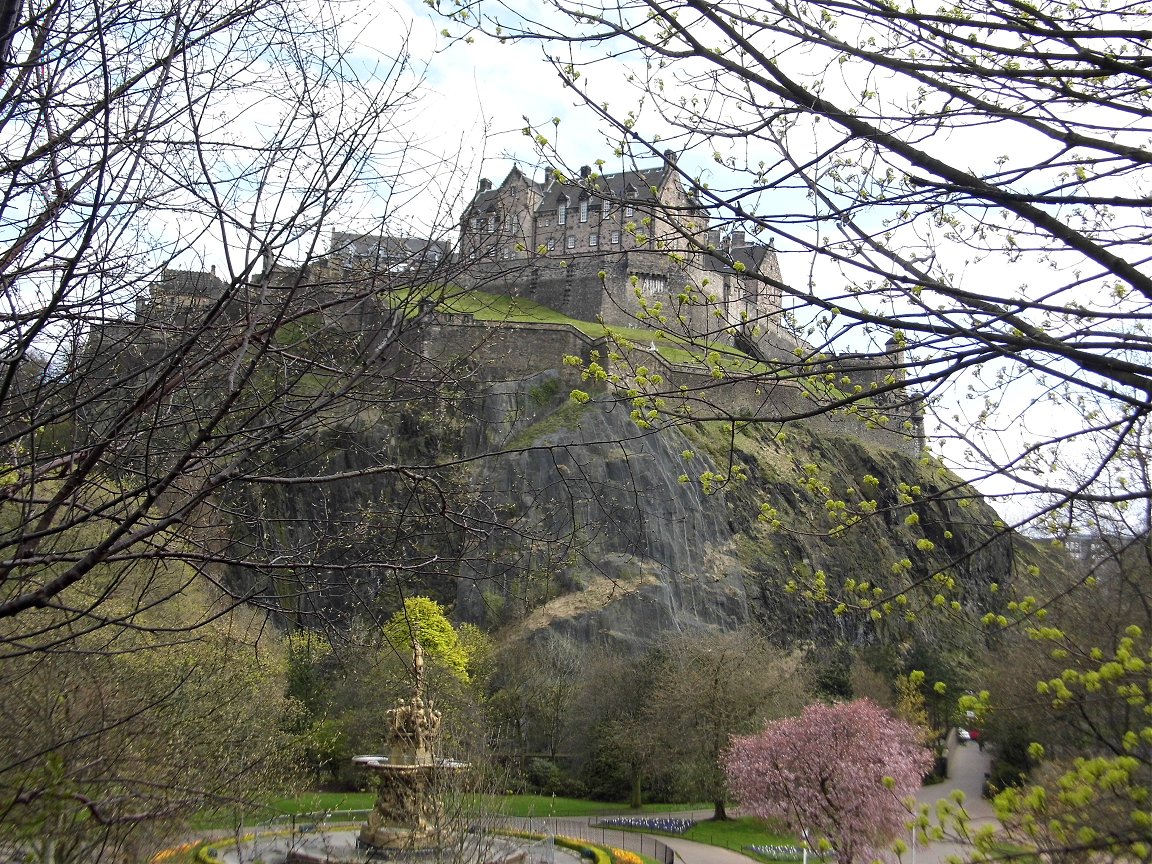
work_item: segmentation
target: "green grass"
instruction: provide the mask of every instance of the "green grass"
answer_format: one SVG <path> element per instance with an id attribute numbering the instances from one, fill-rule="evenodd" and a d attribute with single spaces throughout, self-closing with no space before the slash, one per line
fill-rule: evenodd
<path id="1" fill-rule="evenodd" d="M 749 846 L 758 845 L 792 844 L 796 842 L 793 836 L 781 833 L 778 827 L 752 817 L 743 817 L 718 822 L 712 821 L 699 822 L 681 836 L 694 841 L 736 850 L 742 850 Z"/>
<path id="2" fill-rule="evenodd" d="M 747 847 L 758 845 L 798 845 L 798 840 L 793 836 L 782 832 L 778 827 L 752 817 L 743 817 L 718 822 L 709 820 L 697 822 L 692 828 L 682 834 L 668 836 L 675 836 L 701 843 L 725 848 L 740 852 L 758 860 L 775 862 L 783 859 L 769 859 L 752 853 Z M 644 833 L 661 833 L 642 829 L 635 829 Z M 706 805 L 697 805 L 698 810 Z"/>
<path id="3" fill-rule="evenodd" d="M 375 792 L 314 792 L 272 802 L 269 806 L 269 813 L 304 813 L 340 810 L 366 810 L 372 808 L 375 800 Z"/>
<path id="4" fill-rule="evenodd" d="M 645 345 L 651 342 L 674 344 L 681 342 L 668 334 L 643 328 L 607 327 L 599 322 L 591 322 L 573 318 L 549 307 L 525 298 L 511 297 L 478 291 L 474 291 L 451 296 L 439 305 L 443 311 L 471 315 L 480 321 L 501 321 L 515 323 L 545 323 L 572 326 L 585 335 L 596 339 L 609 332 L 630 341 Z"/>
<path id="5" fill-rule="evenodd" d="M 271 801 L 261 808 L 247 809 L 238 815 L 223 811 L 215 811 L 199 814 L 191 819 L 191 826 L 199 830 L 234 828 L 238 822 L 244 825 L 259 825 L 279 816 L 296 813 L 328 812 L 342 810 L 366 810 L 372 808 L 375 798 L 375 793 L 340 792 L 336 793 L 314 792 L 288 798 Z"/>
<path id="6" fill-rule="evenodd" d="M 524 298 L 450 288 L 448 296 L 440 300 L 437 307 L 440 311 L 474 316 L 475 320 L 516 323 L 545 323 L 571 326 L 589 338 L 600 338 L 608 335 L 640 347 L 655 345 L 657 352 L 664 361 L 684 365 L 708 366 L 715 365 L 730 373 L 763 374 L 771 372 L 770 367 L 732 347 L 721 348 L 718 355 L 709 356 L 711 351 L 686 339 L 661 330 L 636 327 L 610 327 L 600 323 L 573 318 L 540 303 Z M 435 288 L 394 292 L 389 295 L 392 303 L 411 303 L 415 296 L 438 296 Z"/>
<path id="7" fill-rule="evenodd" d="M 522 430 L 511 440 L 505 445 L 510 449 L 522 449 L 546 435 L 562 430 L 572 430 L 579 427 L 581 419 L 587 410 L 587 406 L 570 399 L 560 405 L 558 409 L 548 414 L 541 420 Z"/>
<path id="8" fill-rule="evenodd" d="M 565 817 L 588 818 L 597 816 L 654 814 L 709 810 L 711 806 L 701 803 L 669 804 L 648 804 L 637 810 L 621 803 L 535 795 L 484 795 L 481 805 L 485 811 L 515 817 Z M 796 845 L 797 839 L 758 819 L 747 817 L 720 822 L 702 821 L 678 837 L 743 852 L 754 858 L 761 858 L 747 851 L 747 847 L 755 845 Z M 348 810 L 368 810 L 374 805 L 374 793 L 343 792 L 339 793 L 315 792 L 270 802 L 263 814 L 249 814 L 243 820 L 246 825 L 257 824 L 282 814 Z M 236 820 L 218 815 L 197 820 L 195 828 L 204 829 L 234 826 Z"/>
<path id="9" fill-rule="evenodd" d="M 480 321 L 503 321 L 517 323 L 547 323 L 571 326 L 590 338 L 598 338 L 609 335 L 626 342 L 646 347 L 654 343 L 661 357 L 669 362 L 691 365 L 706 365 L 706 351 L 691 344 L 686 340 L 656 329 L 625 327 L 609 327 L 601 323 L 575 319 L 532 300 L 474 291 L 454 295 L 439 305 L 443 311 L 471 315 Z M 765 371 L 766 367 L 732 348 L 723 348 L 719 362 L 723 368 L 735 371 Z"/>
<path id="10" fill-rule="evenodd" d="M 636 811 L 621 803 L 600 802 L 569 798 L 533 795 L 486 795 L 481 806 L 486 810 L 514 817 L 541 817 L 545 816 L 570 817 L 670 812 L 706 808 L 701 804 L 649 804 Z M 342 810 L 365 810 L 373 807 L 374 793 L 332 793 L 316 792 L 270 802 L 266 818 L 278 814 Z"/>
<path id="11" fill-rule="evenodd" d="M 623 803 L 599 802 L 568 798 L 531 795 L 503 795 L 499 796 L 486 796 L 485 808 L 505 815 L 520 817 L 585 817 L 601 815 L 625 815 L 647 813 L 660 813 L 700 809 L 707 806 L 699 803 L 685 804 L 648 804 L 637 810 Z"/>

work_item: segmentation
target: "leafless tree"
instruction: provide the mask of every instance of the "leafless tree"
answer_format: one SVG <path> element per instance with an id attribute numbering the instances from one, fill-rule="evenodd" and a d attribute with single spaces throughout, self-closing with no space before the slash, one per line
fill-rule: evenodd
<path id="1" fill-rule="evenodd" d="M 410 130 L 423 85 L 402 38 L 386 53 L 348 45 L 339 5 L 267 1 L 27 0 L 15 10 L 0 87 L 0 464 L 0 673 L 8 721 L 25 731 L 0 746 L 0 840 L 53 861 L 147 856 L 135 827 L 182 816 L 260 788 L 278 747 L 268 727 L 289 708 L 270 697 L 284 686 L 265 616 L 313 624 L 377 611 L 377 598 L 445 577 L 473 532 L 457 474 L 444 464 L 452 430 L 444 400 L 468 387 L 459 370 L 422 355 L 419 335 L 461 264 L 451 253 L 452 189 L 462 171 L 422 146 Z M 239 708 L 232 687 L 252 661 L 264 676 Z M 441 192 L 442 212 L 405 213 L 417 190 Z M 163 722 L 177 704 L 196 728 Z M 214 700 L 211 676 L 230 676 Z M 232 732 L 246 744 L 221 748 Z"/>
<path id="2" fill-rule="evenodd" d="M 959 4 L 944 10 L 896 10 L 870 2 L 791 4 L 771 2 L 623 2 L 604 7 L 560 0 L 534 19 L 514 4 L 460 3 L 443 12 L 508 41 L 536 40 L 559 77 L 616 138 L 614 161 L 657 158 L 670 147 L 710 224 L 750 231 L 776 248 L 787 278 L 752 273 L 780 289 L 807 344 L 803 361 L 852 350 L 880 351 L 891 337 L 904 352 L 890 370 L 895 384 L 921 389 L 930 410 L 930 432 L 973 477 L 1003 477 L 999 490 L 1026 499 L 1038 492 L 1057 492 L 1055 507 L 1072 499 L 1143 503 L 1150 490 L 1136 480 L 1126 488 L 1101 482 L 1109 451 L 1095 454 L 1097 471 L 1079 476 L 1056 470 L 1106 437 L 1117 452 L 1132 442 L 1149 406 L 1145 324 L 1150 295 L 1144 247 L 1148 226 L 1144 194 L 1148 114 L 1144 11 L 1137 6 L 986 3 Z M 877 392 L 824 394 L 812 413 L 867 407 Z M 557 165 L 564 153 L 551 151 L 550 120 L 527 129 Z M 802 374 L 802 364 L 785 364 L 760 372 L 765 382 Z M 1021 505 L 1021 519 L 1038 509 Z"/>

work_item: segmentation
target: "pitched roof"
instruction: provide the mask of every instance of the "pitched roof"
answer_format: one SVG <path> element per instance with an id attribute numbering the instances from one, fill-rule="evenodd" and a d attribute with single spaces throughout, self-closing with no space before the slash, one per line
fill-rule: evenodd
<path id="1" fill-rule="evenodd" d="M 585 194 L 595 198 L 609 198 L 614 200 L 633 199 L 639 201 L 651 201 L 656 199 L 669 174 L 666 166 L 651 169 L 636 170 L 579 178 L 573 178 L 562 184 L 558 183 L 551 184 L 537 210 L 555 210 L 561 195 L 565 196 L 571 201 L 576 201 Z"/>
<path id="2" fill-rule="evenodd" d="M 428 258 L 433 259 L 446 256 L 450 250 L 450 245 L 447 241 L 389 235 L 364 235 L 333 231 L 329 252 L 337 254 L 351 254 L 357 257 L 399 260 Z"/>
<path id="3" fill-rule="evenodd" d="M 534 181 L 520 169 L 519 165 L 514 165 L 501 183 L 494 188 L 486 178 L 482 179 L 480 189 L 470 203 L 467 209 L 468 214 L 480 213 L 499 209 L 502 202 L 502 193 L 517 178 L 537 192 L 543 192 L 551 183 L 550 176 L 542 182 Z"/>
<path id="4" fill-rule="evenodd" d="M 212 272 L 186 270 L 164 269 L 159 280 L 154 287 L 154 292 L 159 294 L 185 296 L 219 297 L 228 286 Z"/>

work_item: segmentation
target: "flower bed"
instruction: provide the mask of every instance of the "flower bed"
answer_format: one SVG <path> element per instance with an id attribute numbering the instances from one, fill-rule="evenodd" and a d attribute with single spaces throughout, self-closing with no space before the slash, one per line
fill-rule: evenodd
<path id="1" fill-rule="evenodd" d="M 804 849 L 798 846 L 790 845 L 752 845 L 744 848 L 762 857 L 774 860 L 802 860 L 804 856 Z M 835 862 L 835 856 L 828 852 L 822 853 L 808 850 L 808 859 L 813 862 Z"/>
<path id="2" fill-rule="evenodd" d="M 666 817 L 662 818 L 654 817 L 611 817 L 600 820 L 599 825 L 605 827 L 616 827 L 656 831 L 677 835 L 685 833 L 695 825 L 695 821 L 690 819 Z"/>
<path id="3" fill-rule="evenodd" d="M 588 859 L 594 864 L 613 864 L 612 859 L 608 852 L 601 847 L 594 846 L 583 840 L 555 835 L 554 840 L 555 844 L 576 852 L 583 858 Z"/>
<path id="4" fill-rule="evenodd" d="M 637 854 L 628 850 L 621 849 L 613 847 L 609 849 L 612 858 L 613 864 L 644 864 L 644 860 Z"/>

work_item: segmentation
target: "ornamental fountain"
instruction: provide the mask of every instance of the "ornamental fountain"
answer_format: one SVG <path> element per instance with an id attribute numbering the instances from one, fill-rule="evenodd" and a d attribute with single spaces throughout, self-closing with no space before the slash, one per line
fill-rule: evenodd
<path id="1" fill-rule="evenodd" d="M 425 682 L 422 650 L 419 642 L 414 640 L 413 661 L 414 692 L 410 698 L 399 700 L 395 708 L 388 711 L 388 756 L 356 756 L 352 761 L 376 774 L 376 797 L 373 809 L 359 834 L 357 845 L 379 857 L 389 857 L 389 853 L 432 852 L 451 843 L 455 838 L 446 830 L 442 798 L 437 788 L 445 779 L 466 769 L 468 764 L 437 757 L 442 714 L 425 701 Z"/>
<path id="2" fill-rule="evenodd" d="M 374 773 L 376 780 L 375 805 L 357 834 L 336 830 L 293 840 L 284 859 L 289 864 L 364 864 L 369 861 L 453 858 L 458 861 L 500 864 L 522 856 L 480 853 L 477 837 L 464 842 L 457 832 L 450 829 L 444 816 L 442 795 L 444 780 L 469 768 L 467 763 L 437 757 L 442 716 L 425 698 L 424 660 L 420 644 L 414 641 L 412 667 L 413 693 L 387 712 L 386 737 L 387 755 L 355 756 L 352 761 Z"/>
<path id="3" fill-rule="evenodd" d="M 290 836 L 282 832 L 259 833 L 238 843 L 234 852 L 223 856 L 228 863 L 263 862 L 270 864 L 370 864 L 379 860 L 413 864 L 555 864 L 556 854 L 552 840 L 531 841 L 502 835 L 499 831 L 478 830 L 475 824 L 465 832 L 449 827 L 454 820 L 445 819 L 442 794 L 445 780 L 466 770 L 469 764 L 438 757 L 441 716 L 426 699 L 422 647 L 414 641 L 412 671 L 414 687 L 411 697 L 401 699 L 387 712 L 386 739 L 388 755 L 356 756 L 352 761 L 375 774 L 377 790 L 374 806 L 365 824 L 357 830 L 340 826 L 296 828 L 295 822 Z M 579 864 L 581 859 L 572 854 L 570 864 Z"/>

